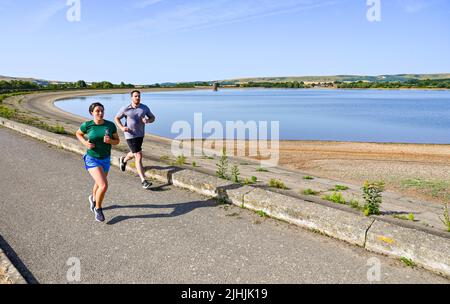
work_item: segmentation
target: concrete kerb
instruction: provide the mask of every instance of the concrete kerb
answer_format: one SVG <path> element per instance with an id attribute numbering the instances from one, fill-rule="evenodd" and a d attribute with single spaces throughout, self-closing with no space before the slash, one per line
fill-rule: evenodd
<path id="1" fill-rule="evenodd" d="M 1 248 L 0 249 L 0 272 L 4 274 L 4 278 L 0 279 L 0 284 L 27 284 L 27 282 L 16 268 L 11 262 Z"/>
<path id="2" fill-rule="evenodd" d="M 358 246 L 364 247 L 366 235 L 367 231 L 372 224 L 374 220 L 363 216 L 354 214 L 298 199 L 262 189 L 248 187 L 243 189 L 229 190 L 230 200 L 235 204 L 256 211 L 261 211 L 274 218 L 278 219 L 309 229 L 313 230 Z"/>
<path id="3" fill-rule="evenodd" d="M 411 259 L 414 263 L 432 271 L 437 272 L 445 276 L 450 277 L 450 243 L 449 239 L 441 236 L 430 234 L 425 232 L 410 228 L 403 227 L 389 223 L 376 220 L 368 231 L 365 248 L 371 251 L 399 258 L 404 258 Z"/>
<path id="4" fill-rule="evenodd" d="M 395 257 L 404 257 L 411 258 L 414 262 L 423 267 L 446 276 L 450 277 L 450 263 L 449 259 L 450 237 L 440 236 L 410 228 L 404 227 L 345 211 L 266 190 L 248 186 L 240 186 L 213 176 L 188 169 L 182 169 L 157 162 L 157 165 L 149 168 L 146 172 L 146 176 L 156 179 L 162 182 L 193 191 L 206 196 L 225 200 L 238 206 L 257 211 L 262 211 L 271 217 L 313 230 L 343 241 L 363 247 L 371 251 Z M 85 154 L 84 148 L 75 139 L 71 138 L 0 118 L 0 123 L 7 127 L 79 154 Z M 112 151 L 112 164 L 118 167 L 118 158 L 123 154 L 117 151 Z M 128 171 L 136 173 L 136 169 L 127 167 Z"/>

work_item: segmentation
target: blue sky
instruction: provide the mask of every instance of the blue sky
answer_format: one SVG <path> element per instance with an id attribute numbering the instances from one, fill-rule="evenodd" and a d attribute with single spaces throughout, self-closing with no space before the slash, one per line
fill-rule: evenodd
<path id="1" fill-rule="evenodd" d="M 81 22 L 69 22 L 66 17 L 68 9 L 67 0 L 0 0 L 1 51 L 0 62 L 0 75 L 41 78 L 55 80 L 75 81 L 81 79 L 88 81 L 108 80 L 117 83 L 121 81 L 138 84 L 174 81 L 212 80 L 245 77 L 322 75 L 350 74 L 369 75 L 410 73 L 450 73 L 450 0 L 381 0 L 381 22 L 369 22 L 366 17 L 369 7 L 365 0 L 101 0 L 81 0 Z"/>

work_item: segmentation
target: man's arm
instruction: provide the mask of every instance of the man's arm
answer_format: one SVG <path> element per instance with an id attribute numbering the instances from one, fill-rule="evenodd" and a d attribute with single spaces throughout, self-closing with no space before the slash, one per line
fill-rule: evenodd
<path id="1" fill-rule="evenodd" d="M 115 122 L 118 128 L 124 132 L 128 132 L 129 130 L 129 128 L 124 126 L 121 121 L 121 119 L 125 117 L 124 112 L 125 112 L 125 108 L 121 108 L 117 114 L 116 115 L 114 119 Z"/>
<path id="2" fill-rule="evenodd" d="M 123 125 L 121 121 L 121 117 L 120 119 L 117 115 L 114 119 L 115 122 L 118 128 L 122 130 L 124 132 L 128 132 L 129 130 L 129 128 L 124 126 Z"/>
<path id="3" fill-rule="evenodd" d="M 152 123 L 154 122 L 156 118 L 154 114 L 148 109 L 148 106 L 147 108 L 147 112 L 145 116 L 146 116 L 144 120 L 144 123 Z"/>

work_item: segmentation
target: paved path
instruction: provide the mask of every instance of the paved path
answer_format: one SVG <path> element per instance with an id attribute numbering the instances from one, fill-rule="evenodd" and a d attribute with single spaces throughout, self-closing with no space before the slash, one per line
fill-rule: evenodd
<path id="1" fill-rule="evenodd" d="M 81 260 L 81 283 L 299 283 L 367 283 L 368 259 L 375 256 L 381 263 L 381 283 L 403 282 L 408 283 L 449 283 L 449 281 L 424 270 L 408 268 L 398 261 L 367 252 L 362 249 L 271 219 L 262 219 L 252 212 L 232 206 L 218 204 L 199 195 L 170 186 L 156 185 L 151 192 L 140 188 L 136 177 L 113 168 L 110 174 L 110 188 L 105 201 L 106 224 L 96 223 L 88 206 L 87 197 L 91 188 L 91 179 L 82 167 L 81 157 L 0 127 L 0 245 L 29 282 L 50 283 L 67 283 L 66 275 L 69 268 L 66 263 L 72 256 Z"/>

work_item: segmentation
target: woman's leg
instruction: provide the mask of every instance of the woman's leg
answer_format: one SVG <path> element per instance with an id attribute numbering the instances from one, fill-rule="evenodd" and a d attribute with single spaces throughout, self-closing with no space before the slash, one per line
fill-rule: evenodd
<path id="1" fill-rule="evenodd" d="M 93 188 L 93 197 L 94 201 L 96 201 L 97 193 L 97 192 L 99 188 L 96 182 L 95 181 Z M 107 179 L 108 173 L 107 171 L 106 173 L 104 173 Z"/>
<path id="2" fill-rule="evenodd" d="M 94 198 L 96 203 L 96 207 L 97 209 L 102 208 L 102 205 L 104 197 L 108 188 L 107 173 L 105 174 L 102 167 L 94 167 L 96 168 L 89 169 L 89 172 L 93 178 L 95 182 L 95 185 L 93 189 L 95 194 Z"/>

